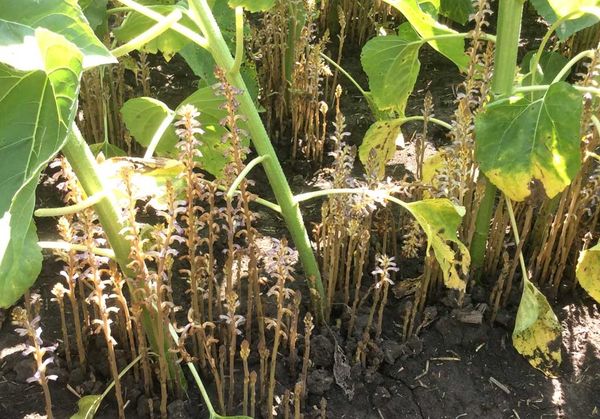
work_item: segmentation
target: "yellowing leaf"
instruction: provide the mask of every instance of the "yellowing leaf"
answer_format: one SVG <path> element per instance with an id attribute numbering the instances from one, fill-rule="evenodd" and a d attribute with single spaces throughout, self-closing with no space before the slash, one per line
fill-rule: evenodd
<path id="1" fill-rule="evenodd" d="M 437 186 L 436 175 L 442 167 L 446 166 L 446 151 L 442 149 L 443 150 L 438 150 L 435 154 L 424 160 L 423 165 L 422 172 L 422 183 L 435 187 Z M 423 192 L 428 193 L 428 191 L 426 190 Z"/>
<path id="2" fill-rule="evenodd" d="M 525 279 L 523 294 L 521 300 L 517 314 L 515 326 L 512 337 L 515 349 L 528 360 L 531 365 L 550 376 L 554 376 L 556 369 L 561 363 L 561 326 L 556 316 L 544 295 L 529 280 Z"/>
<path id="3" fill-rule="evenodd" d="M 359 149 L 359 157 L 364 166 L 375 165 L 374 169 L 377 171 L 380 178 L 384 176 L 386 163 L 394 156 L 396 150 L 396 146 L 404 144 L 401 128 L 403 123 L 402 119 L 393 119 L 395 120 L 378 121 L 373 124 L 368 130 Z"/>
<path id="4" fill-rule="evenodd" d="M 488 178 L 494 184 L 512 200 L 522 201 L 530 195 L 530 183 L 534 180 L 540 181 L 548 197 L 554 197 L 568 186 L 579 170 L 581 164 L 580 149 L 580 122 L 582 110 L 581 94 L 572 86 L 565 82 L 552 84 L 542 97 L 532 100 L 528 96 L 506 99 L 489 105 L 476 119 L 476 157 L 482 170 Z"/>
<path id="5" fill-rule="evenodd" d="M 576 273 L 578 281 L 582 288 L 593 298 L 600 304 L 600 242 L 597 245 L 581 253 L 578 263 Z"/>
<path id="6" fill-rule="evenodd" d="M 470 262 L 470 257 L 467 247 L 458 239 L 457 231 L 465 212 L 464 207 L 455 206 L 449 199 L 428 199 L 420 201 L 409 203 L 403 205 L 415 218 L 426 234 L 428 239 L 428 250 L 433 247 L 434 254 L 442 270 L 445 284 L 449 288 L 465 291 L 466 283 L 462 278 L 468 273 Z M 458 258 L 455 251 L 447 242 L 454 243 L 458 250 Z"/>

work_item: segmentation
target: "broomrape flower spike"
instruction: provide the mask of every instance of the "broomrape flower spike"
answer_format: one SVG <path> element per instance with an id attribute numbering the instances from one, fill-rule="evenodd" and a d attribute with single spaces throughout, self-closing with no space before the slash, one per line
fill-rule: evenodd
<path id="1" fill-rule="evenodd" d="M 45 358 L 48 353 L 52 353 L 56 350 L 56 346 L 44 347 L 41 337 L 42 329 L 40 325 L 40 317 L 38 314 L 30 321 L 30 314 L 27 309 L 20 307 L 16 307 L 12 313 L 12 318 L 14 325 L 19 326 L 15 330 L 19 336 L 30 338 L 30 342 L 22 353 L 23 356 L 33 355 L 37 367 L 33 376 L 26 379 L 27 383 L 31 383 L 36 382 L 40 384 L 43 390 L 45 401 L 46 415 L 48 419 L 53 419 L 51 395 L 48 384 L 48 380 L 55 380 L 59 377 L 56 375 L 46 375 L 47 366 L 55 360 L 52 356 Z"/>

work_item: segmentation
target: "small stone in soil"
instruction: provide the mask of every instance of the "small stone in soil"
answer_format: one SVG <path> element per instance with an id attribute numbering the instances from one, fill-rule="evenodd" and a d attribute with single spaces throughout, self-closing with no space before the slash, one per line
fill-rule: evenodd
<path id="1" fill-rule="evenodd" d="M 404 345 L 392 340 L 387 340 L 382 343 L 381 347 L 384 355 L 385 362 L 391 365 L 395 364 L 396 359 L 400 357 L 404 352 L 406 347 Z"/>
<path id="2" fill-rule="evenodd" d="M 86 378 L 85 374 L 82 368 L 78 367 L 79 368 L 75 368 L 70 372 L 68 381 L 71 386 L 74 387 L 81 385 L 85 380 Z"/>
<path id="3" fill-rule="evenodd" d="M 167 409 L 168 411 L 168 415 L 169 419 L 191 419 L 191 417 L 188 413 L 185 408 L 185 404 L 183 400 L 176 400 L 168 405 Z"/>
<path id="4" fill-rule="evenodd" d="M 312 339 L 311 344 L 311 356 L 313 363 L 315 367 L 328 368 L 332 367 L 333 363 L 334 347 L 333 343 L 326 337 L 322 335 L 317 335 Z"/>
<path id="5" fill-rule="evenodd" d="M 384 407 L 386 403 L 388 403 L 391 397 L 390 393 L 386 388 L 382 386 L 378 386 L 375 391 L 373 395 L 373 404 L 376 408 L 380 408 Z"/>
<path id="6" fill-rule="evenodd" d="M 435 329 L 442 335 L 445 347 L 451 347 L 456 346 L 460 344 L 462 340 L 462 336 L 463 332 L 462 327 L 457 321 L 448 317 L 441 317 L 435 324 Z"/>
<path id="7" fill-rule="evenodd" d="M 369 384 L 381 385 L 384 381 L 384 378 L 382 374 L 376 371 L 367 371 L 365 374 L 365 382 Z"/>
<path id="8" fill-rule="evenodd" d="M 137 411 L 138 416 L 143 418 L 150 417 L 150 408 L 148 400 L 149 400 L 145 395 L 141 395 L 137 400 L 136 413 Z"/>
<path id="9" fill-rule="evenodd" d="M 334 379 L 330 371 L 325 370 L 321 369 L 316 369 L 309 373 L 307 380 L 308 391 L 312 394 L 317 395 L 321 395 L 330 389 L 333 383 Z"/>
<path id="10" fill-rule="evenodd" d="M 476 346 L 488 340 L 489 326 L 483 324 L 479 326 L 466 326 L 464 329 L 462 345 L 466 347 Z"/>
<path id="11" fill-rule="evenodd" d="M 13 370 L 16 374 L 15 381 L 23 383 L 26 383 L 28 379 L 32 377 L 35 373 L 36 369 L 36 365 L 34 360 L 30 358 L 26 358 L 19 361 L 14 365 Z"/>

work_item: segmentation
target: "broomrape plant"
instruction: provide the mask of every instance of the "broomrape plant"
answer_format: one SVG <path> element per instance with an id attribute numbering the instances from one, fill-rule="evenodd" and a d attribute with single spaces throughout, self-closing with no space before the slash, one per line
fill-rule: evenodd
<path id="1" fill-rule="evenodd" d="M 26 308 L 12 310 L 18 333 L 29 341 L 25 354 L 34 356 L 37 368 L 32 380 L 42 385 L 48 418 L 53 414 L 46 367 L 53 360 L 41 339 L 40 316 L 27 293 L 42 269 L 42 248 L 53 249 L 64 266 L 52 293 L 59 310 L 67 368 L 88 371 L 89 334 L 102 334 L 112 382 L 102 396 L 79 400 L 80 415 L 92 414 L 114 386 L 119 417 L 125 417 L 128 403 L 123 375 L 132 367 L 135 382 L 141 382 L 150 414 L 168 417 L 168 402 L 188 388 L 183 368 L 188 368 L 212 419 L 224 414 L 301 416 L 307 399 L 312 330 L 339 318 L 339 306 L 348 313 L 338 319 L 346 337 L 356 340 L 354 361 L 366 368 L 384 330 L 384 312 L 390 295 L 412 298 L 404 309 L 403 336 L 406 340 L 428 324 L 426 302 L 439 287 L 452 288 L 458 305 L 483 277 L 497 278 L 491 288 L 492 321 L 514 288 L 517 269 L 522 268 L 521 299 L 512 342 L 532 365 L 550 375 L 560 361 L 560 325 L 547 300 L 577 281 L 599 302 L 600 246 L 597 242 L 600 47 L 594 37 L 572 38 L 600 17 L 598 1 L 531 0 L 550 26 L 538 49 L 517 63 L 524 0 L 499 0 L 496 36 L 487 33 L 492 10 L 487 0 L 478 0 L 450 10 L 438 1 L 427 7 L 417 0 L 353 1 L 191 0 L 176 3 L 127 0 L 111 1 L 110 9 L 72 0 L 0 2 L 0 308 L 10 307 L 25 295 Z M 457 91 L 452 122 L 434 117 L 434 97 L 427 93 L 421 115 L 406 115 L 407 103 L 420 74 L 419 52 L 426 43 L 449 60 L 465 76 Z M 173 108 L 150 96 L 152 55 L 160 52 L 167 61 L 178 53 L 201 79 L 197 90 Z M 303 158 L 320 166 L 333 162 L 319 173 L 326 179 L 321 189 L 293 195 L 272 143 L 289 137 L 292 159 Z M 374 119 L 358 148 L 351 145 L 338 81 L 345 76 L 362 95 Z M 389 178 L 386 166 L 404 142 L 402 129 L 415 120 L 423 124 L 415 142 L 415 174 L 401 179 Z M 36 188 L 45 169 L 67 206 L 34 210 Z M 349 41 L 362 45 L 361 63 L 370 83 L 368 92 L 342 66 Z M 291 241 L 262 235 L 258 208 L 281 215 Z M 34 217 L 58 217 L 59 242 L 39 242 Z M 316 198 L 324 198 L 311 242 L 300 208 Z M 448 131 L 450 144 L 425 158 L 431 123 Z M 276 202 L 259 197 L 249 175 L 258 165 L 263 169 Z M 425 256 L 422 276 L 399 281 L 403 259 Z M 145 97 L 130 98 L 124 71 L 132 71 Z M 460 33 L 436 20 L 438 14 L 472 29 Z M 213 379 L 218 409 L 214 408 L 201 376 Z M 287 361 L 291 379 L 278 378 L 278 363 Z M 567 41 L 577 50 L 568 59 L 558 52 Z M 337 41 L 335 59 L 326 55 L 333 35 Z M 356 177 L 355 157 L 363 164 L 365 176 Z M 321 415 L 326 417 L 327 401 L 322 398 Z M 261 13 L 261 19 L 248 19 L 248 13 Z M 368 313 L 366 325 L 356 320 Z M 144 149 L 143 157 L 127 156 Z M 373 265 L 372 280 L 364 272 Z"/>

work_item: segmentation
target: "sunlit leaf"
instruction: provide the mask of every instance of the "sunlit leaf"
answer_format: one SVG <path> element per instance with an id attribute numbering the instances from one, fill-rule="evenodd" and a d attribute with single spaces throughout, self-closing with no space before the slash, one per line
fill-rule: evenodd
<path id="1" fill-rule="evenodd" d="M 99 164 L 99 170 L 106 182 L 116 194 L 117 201 L 123 209 L 129 204 L 130 197 L 123 182 L 123 171 L 128 171 L 130 175 L 132 197 L 136 200 L 148 200 L 150 206 L 164 211 L 167 207 L 166 197 L 167 193 L 167 183 L 170 182 L 175 191 L 183 189 L 183 180 L 178 178 L 184 169 L 183 163 L 176 159 L 159 158 L 145 159 L 129 157 L 114 157 L 105 160 Z"/>
<path id="2" fill-rule="evenodd" d="M 530 195 L 530 183 L 534 180 L 539 181 L 550 199 L 555 196 L 569 185 L 580 168 L 580 121 L 582 110 L 581 96 L 574 87 L 563 81 L 552 85 L 541 97 L 532 101 L 528 96 L 513 98 L 490 104 L 476 119 L 476 157 L 482 170 L 490 180 L 494 184 L 513 200 L 522 201 Z"/>
<path id="3" fill-rule="evenodd" d="M 184 47 L 191 42 L 188 38 L 171 29 L 160 35 L 144 45 L 141 49 L 146 52 L 154 54 L 160 51 L 166 60 L 169 60 Z M 130 12 L 119 27 L 114 29 L 113 32 L 118 41 L 122 43 L 126 43 L 150 28 L 157 22 L 149 18 L 136 12 Z M 155 6 L 148 6 L 154 11 L 166 16 L 178 8 L 182 11 L 183 16 L 178 23 L 197 33 L 198 29 L 189 16 L 187 10 L 176 5 L 157 5 Z"/>
<path id="4" fill-rule="evenodd" d="M 455 206 L 449 199 L 425 199 L 425 200 L 408 203 L 403 206 L 415 217 L 428 237 L 428 245 L 427 250 L 433 249 L 434 255 L 439 264 L 443 274 L 445 285 L 449 288 L 465 291 L 466 283 L 463 279 L 469 271 L 470 257 L 467 247 L 458 239 L 457 232 L 465 212 L 464 207 Z M 450 245 L 449 242 L 458 248 L 458 255 Z"/>
<path id="5" fill-rule="evenodd" d="M 457 32 L 438 22 L 430 15 L 421 10 L 416 0 L 385 0 L 385 2 L 391 5 L 400 11 L 410 23 L 420 36 L 427 39 L 440 35 L 456 34 Z M 465 44 L 463 39 L 445 39 L 441 40 L 432 40 L 428 42 L 432 47 L 455 63 L 460 70 L 466 70 L 468 63 L 468 58 L 465 52 Z"/>
<path id="6" fill-rule="evenodd" d="M 216 66 L 214 59 L 210 53 L 206 49 L 202 48 L 195 44 L 189 44 L 178 52 L 184 59 L 196 76 L 198 76 L 207 87 L 216 83 L 218 83 L 214 74 L 214 70 Z M 240 72 L 250 95 L 255 102 L 257 102 L 259 89 L 258 82 L 258 78 L 255 65 L 252 62 L 246 61 L 241 64 Z"/>
<path id="7" fill-rule="evenodd" d="M 93 32 L 76 0 L 21 0 L 17 1 L 11 0 L 0 0 L 0 19 L 16 22 L 35 28 L 45 28 L 63 36 L 78 47 L 83 53 L 83 68 L 88 68 L 104 64 L 116 63 L 116 60 Z"/>
<path id="8" fill-rule="evenodd" d="M 221 107 L 224 98 L 215 95 L 211 87 L 206 87 L 198 90 L 183 101 L 178 108 L 186 104 L 193 104 L 200 112 L 199 120 L 205 133 L 197 138 L 203 143 L 200 147 L 203 156 L 199 159 L 200 167 L 218 177 L 228 160 L 227 154 L 228 145 L 222 142 L 222 138 L 226 131 L 218 122 L 226 116 L 225 112 Z M 169 112 L 174 112 L 163 103 L 157 100 L 149 98 L 136 98 L 126 102 L 121 111 L 125 124 L 137 142 L 147 147 L 158 128 Z M 156 150 L 158 156 L 176 157 L 179 153 L 175 147 L 178 141 L 175 133 L 174 127 L 170 127 L 162 137 Z"/>
<path id="9" fill-rule="evenodd" d="M 230 7 L 234 8 L 239 6 L 243 7 L 251 12 L 267 11 L 273 7 L 275 3 L 275 0 L 229 0 L 228 3 Z"/>
<path id="10" fill-rule="evenodd" d="M 413 90 L 420 70 L 420 63 L 418 59 L 419 50 L 422 45 L 421 39 L 407 22 L 398 29 L 398 35 L 392 35 L 376 37 L 367 42 L 363 48 L 361 55 L 361 63 L 369 79 L 369 84 L 373 99 L 378 108 L 382 110 L 391 109 L 403 114 L 409 97 Z"/>
<path id="11" fill-rule="evenodd" d="M 600 242 L 597 245 L 581 253 L 578 263 L 576 272 L 578 281 L 582 288 L 593 298 L 600 304 Z"/>
<path id="12" fill-rule="evenodd" d="M 35 29 L 15 23 L 0 20 L 0 120 L 0 218 L 2 222 L 2 242 L 0 249 L 0 307 L 10 306 L 31 286 L 41 268 L 41 255 L 32 221 L 35 198 L 35 189 L 41 170 L 63 145 L 66 139 L 67 131 L 76 112 L 76 99 L 83 58 L 80 50 L 62 36 L 41 28 Z"/>
<path id="13" fill-rule="evenodd" d="M 539 13 L 548 23 L 553 24 L 559 19 L 579 10 L 584 7 L 596 7 L 600 6 L 600 0 L 531 0 L 531 2 Z M 559 26 L 556 32 L 561 41 L 564 41 L 573 34 L 579 31 L 595 24 L 600 20 L 600 10 L 595 13 L 584 14 L 576 14 Z"/>
<path id="14" fill-rule="evenodd" d="M 386 163 L 394 156 L 397 145 L 404 145 L 404 141 L 401 130 L 402 123 L 402 119 L 393 119 L 395 120 L 378 121 L 373 124 L 368 130 L 359 149 L 359 157 L 364 166 L 368 166 L 370 170 L 376 170 L 380 178 L 384 177 Z"/>
<path id="15" fill-rule="evenodd" d="M 127 101 L 120 110 L 125 124 L 130 133 L 136 141 L 144 147 L 148 147 L 155 133 L 165 118 L 174 112 L 165 104 L 157 99 L 146 97 L 138 97 Z M 162 155 L 166 156 L 175 152 L 175 145 L 178 140 L 174 132 L 174 128 L 170 127 L 161 138 L 156 148 L 157 155 Z"/>
<path id="16" fill-rule="evenodd" d="M 523 293 L 517 314 L 515 326 L 512 337 L 515 349 L 528 360 L 531 365 L 548 375 L 553 376 L 561 362 L 561 326 L 556 316 L 545 297 L 529 280 L 525 279 Z"/>
<path id="17" fill-rule="evenodd" d="M 103 399 L 103 395 L 88 395 L 79 399 L 77 404 L 78 406 L 78 411 L 69 419 L 93 419 Z"/>

